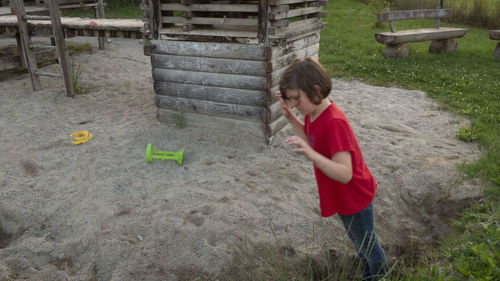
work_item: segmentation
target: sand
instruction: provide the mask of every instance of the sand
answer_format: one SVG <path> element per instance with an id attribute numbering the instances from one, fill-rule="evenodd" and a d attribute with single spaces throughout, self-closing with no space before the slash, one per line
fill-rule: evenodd
<path id="1" fill-rule="evenodd" d="M 247 241 L 272 244 L 278 241 L 292 241 L 295 249 L 304 250 L 316 231 L 325 233 L 341 250 L 345 235 L 337 216 L 321 219 L 312 165 L 284 144 L 285 137 L 291 134 L 290 128 L 285 129 L 267 146 L 262 140 L 227 132 L 195 128 L 179 128 L 172 124 L 160 124 L 156 119 L 150 61 L 137 40 L 113 40 L 107 50 L 98 50 L 95 38 L 75 38 L 71 41 L 91 42 L 94 47 L 93 53 L 81 53 L 73 57 L 83 74 L 81 83 L 88 93 L 70 99 L 64 95 L 61 79 L 42 77 L 43 91 L 32 93 L 28 74 L 3 76 L 0 85 L 0 277 L 25 280 L 184 280 L 186 272 L 218 272 L 230 263 L 238 245 Z M 481 194 L 481 184 L 458 180 L 456 164 L 477 159 L 481 155 L 477 145 L 460 141 L 455 136 L 457 130 L 468 122 L 443 111 L 422 92 L 371 86 L 358 81 L 334 80 L 332 98 L 346 113 L 356 134 L 368 165 L 379 182 L 375 205 L 377 231 L 385 247 L 398 246 L 404 247 L 412 243 L 429 244 L 447 233 L 450 217 Z M 185 148 L 185 160 L 181 167 L 173 161 L 144 161 L 147 143 L 154 144 L 155 149 L 173 151 Z M 94 137 L 84 145 L 72 145 L 70 133 L 88 130 Z M 49 65 L 44 70 L 58 71 L 58 65 Z M 1 39 L 2 44 L 14 43 L 9 39 Z"/>

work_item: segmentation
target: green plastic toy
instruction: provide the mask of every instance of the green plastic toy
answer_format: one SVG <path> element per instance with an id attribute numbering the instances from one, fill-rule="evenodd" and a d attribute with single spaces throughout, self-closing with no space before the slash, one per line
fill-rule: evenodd
<path id="1" fill-rule="evenodd" d="M 146 156 L 146 160 L 148 163 L 152 162 L 153 157 L 154 158 L 163 160 L 161 161 L 168 160 L 176 160 L 178 165 L 180 165 L 183 163 L 184 153 L 184 149 L 179 150 L 178 152 L 162 151 L 155 151 L 153 145 L 148 143 L 147 147 Z"/>

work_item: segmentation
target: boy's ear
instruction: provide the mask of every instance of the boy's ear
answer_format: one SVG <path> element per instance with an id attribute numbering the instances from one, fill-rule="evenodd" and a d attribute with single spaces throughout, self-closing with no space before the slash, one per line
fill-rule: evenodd
<path id="1" fill-rule="evenodd" d="M 321 96 L 321 89 L 318 85 L 314 85 L 313 87 L 314 91 L 317 96 Z"/>

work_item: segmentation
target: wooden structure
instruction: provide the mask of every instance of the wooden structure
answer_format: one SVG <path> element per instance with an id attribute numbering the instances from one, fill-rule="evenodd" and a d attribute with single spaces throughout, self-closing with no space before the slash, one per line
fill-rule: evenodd
<path id="1" fill-rule="evenodd" d="M 145 54 L 151 56 L 158 120 L 174 124 L 181 117 L 187 125 L 224 129 L 236 133 L 245 132 L 270 138 L 288 123 L 281 115 L 281 108 L 274 95 L 278 89 L 280 76 L 294 58 L 318 57 L 320 32 L 325 25 L 322 20 L 326 15 L 321 8 L 328 2 L 315 0 L 222 0 L 218 1 L 202 0 L 143 0 L 141 6 L 144 11 L 145 32 L 150 43 L 145 49 Z"/>
<path id="2" fill-rule="evenodd" d="M 458 46 L 455 38 L 463 37 L 467 33 L 467 29 L 457 28 L 439 27 L 440 19 L 449 16 L 449 10 L 438 7 L 436 9 L 418 10 L 392 11 L 387 10 L 383 13 L 378 14 L 378 20 L 389 22 L 391 32 L 376 33 L 375 36 L 377 42 L 384 44 L 383 55 L 387 57 L 396 57 L 403 58 L 408 56 L 409 50 L 406 43 L 410 42 L 431 41 L 429 52 L 433 53 L 448 52 L 453 52 L 457 50 Z M 411 19 L 435 19 L 435 28 L 417 29 L 396 31 L 393 21 L 408 20 Z"/>
<path id="3" fill-rule="evenodd" d="M 76 36 L 88 36 L 95 37 L 102 36 L 109 37 L 126 38 L 141 39 L 143 35 L 142 32 L 144 25 L 140 20 L 130 19 L 94 19 L 70 17 L 61 17 L 61 25 L 65 32 L 65 37 L 69 38 Z M 32 36 L 50 36 L 51 32 L 51 20 L 37 20 L 39 21 L 28 20 L 28 28 Z M 0 16 L 0 34 L 5 34 L 13 36 L 18 32 L 18 21 L 15 15 L 9 16 Z"/>
<path id="4" fill-rule="evenodd" d="M 74 96 L 74 90 L 72 82 L 72 74 L 69 63 L 69 59 L 64 38 L 63 30 L 61 24 L 60 12 L 59 11 L 55 0 L 46 0 L 46 7 L 49 13 L 49 16 L 39 16 L 27 15 L 25 12 L 23 1 L 15 1 L 10 4 L 16 14 L 18 22 L 19 31 L 19 35 L 23 52 L 23 57 L 31 78 L 32 86 L 34 91 L 40 90 L 41 86 L 39 76 L 58 76 L 63 78 L 67 96 Z M 52 33 L 55 43 L 55 47 L 57 51 L 58 59 L 61 69 L 61 74 L 56 74 L 39 71 L 37 65 L 36 58 L 31 49 L 34 47 L 31 41 L 28 28 L 28 20 L 36 21 L 37 20 L 50 20 L 52 29 Z"/>
<path id="5" fill-rule="evenodd" d="M 64 30 L 64 34 L 66 38 L 77 36 L 110 37 L 127 38 L 140 39 L 143 37 L 142 30 L 144 25 L 140 20 L 128 19 L 99 19 L 65 18 L 61 18 L 61 25 Z M 0 34 L 14 36 L 18 39 L 18 52 L 14 53 L 8 50 L 0 50 L 0 71 L 16 68 L 17 66 L 26 67 L 22 56 L 23 52 L 19 35 L 18 20 L 17 15 L 10 15 L 6 16 L 0 16 Z M 32 36 L 39 36 L 52 37 L 52 22 L 49 20 L 27 20 L 28 33 Z M 42 61 L 53 56 L 53 50 L 35 47 L 35 54 L 38 62 Z"/>
<path id="6" fill-rule="evenodd" d="M 489 32 L 489 36 L 491 40 L 500 40 L 500 30 L 490 30 Z M 494 56 L 500 58 L 500 42 L 498 42 L 494 51 Z"/>
<path id="7" fill-rule="evenodd" d="M 63 10 L 70 10 L 91 9 L 94 11 L 94 15 L 96 19 L 104 19 L 104 9 L 105 3 L 101 0 L 56 0 L 57 8 L 62 11 Z M 37 7 L 25 7 L 25 12 L 30 15 L 47 15 L 49 14 L 48 10 L 44 7 L 40 7 L 40 5 L 43 5 L 45 1 L 41 0 L 36 0 Z M 98 38 L 99 49 L 105 49 L 106 41 L 104 35 L 100 35 Z M 14 1 L 10 1 L 10 6 L 12 6 Z M 8 15 L 9 14 L 15 14 L 9 11 Z M 1 10 L 0 15 L 2 15 Z"/>

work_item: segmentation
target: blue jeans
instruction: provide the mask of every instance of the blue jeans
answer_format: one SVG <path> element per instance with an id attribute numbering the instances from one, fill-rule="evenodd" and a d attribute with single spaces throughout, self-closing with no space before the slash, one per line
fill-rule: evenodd
<path id="1" fill-rule="evenodd" d="M 388 267 L 385 254 L 378 240 L 375 232 L 374 223 L 373 205 L 371 204 L 363 210 L 353 215 L 339 215 L 340 218 L 344 226 L 351 241 L 354 243 L 360 262 L 361 271 L 363 275 L 363 280 L 373 281 L 382 278 L 388 270 Z"/>

